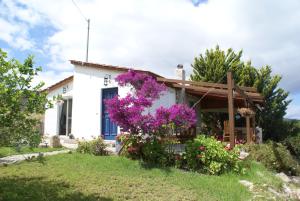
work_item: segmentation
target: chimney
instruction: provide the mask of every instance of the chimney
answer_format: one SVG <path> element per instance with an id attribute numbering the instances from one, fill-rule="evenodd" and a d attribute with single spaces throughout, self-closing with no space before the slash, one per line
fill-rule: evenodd
<path id="1" fill-rule="evenodd" d="M 176 78 L 179 80 L 185 81 L 185 69 L 184 71 L 183 66 L 182 64 L 178 64 L 176 70 Z M 179 103 L 183 103 L 181 104 L 185 103 L 185 88 L 183 88 L 185 87 L 181 88 L 179 98 Z M 182 85 L 184 85 L 183 82 Z"/>
<path id="2" fill-rule="evenodd" d="M 183 65 L 182 64 L 178 64 L 176 70 L 176 79 L 185 80 L 185 70 L 183 69 Z"/>

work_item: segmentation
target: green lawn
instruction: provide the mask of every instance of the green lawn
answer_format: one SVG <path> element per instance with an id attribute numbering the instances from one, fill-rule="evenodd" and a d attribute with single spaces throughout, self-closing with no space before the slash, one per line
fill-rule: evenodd
<path id="1" fill-rule="evenodd" d="M 23 162 L 19 164 L 0 167 L 0 200 L 33 201 L 41 200 L 72 201 L 117 200 L 204 200 L 208 201 L 213 200 L 248 200 L 252 196 L 250 192 L 238 182 L 241 179 L 246 179 L 255 183 L 279 186 L 280 182 L 276 179 L 260 165 L 256 164 L 251 164 L 251 169 L 245 176 L 240 176 L 233 174 L 228 174 L 220 176 L 211 176 L 174 169 L 146 168 L 140 165 L 138 161 L 133 161 L 122 157 L 112 156 L 99 157 L 74 153 L 72 154 L 62 154 L 54 156 L 46 157 L 43 162 Z"/>
<path id="2" fill-rule="evenodd" d="M 0 147 L 0 157 L 3 157 L 18 154 L 32 153 L 43 152 L 54 151 L 58 150 L 62 150 L 64 148 L 49 148 L 51 147 L 45 148 L 36 148 L 26 147 L 28 146 L 20 148 L 22 149 L 20 151 L 19 153 L 14 147 Z"/>

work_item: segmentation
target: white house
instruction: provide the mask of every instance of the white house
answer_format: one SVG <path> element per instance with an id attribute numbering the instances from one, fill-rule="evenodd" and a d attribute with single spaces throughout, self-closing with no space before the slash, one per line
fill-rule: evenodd
<path id="1" fill-rule="evenodd" d="M 130 93 L 130 87 L 119 87 L 115 81 L 116 76 L 129 70 L 129 68 L 98 64 L 71 60 L 71 62 L 74 66 L 74 71 L 73 75 L 47 88 L 48 92 L 48 97 L 51 101 L 56 96 L 61 95 L 64 101 L 54 101 L 54 107 L 45 111 L 44 122 L 44 134 L 49 136 L 58 135 L 67 135 L 72 134 L 75 138 L 82 139 L 90 139 L 94 137 L 102 135 L 107 140 L 114 140 L 116 135 L 120 132 L 120 128 L 111 121 L 105 109 L 103 101 L 106 98 L 112 97 L 117 94 L 121 97 L 123 97 Z M 168 87 L 168 89 L 160 99 L 155 102 L 150 110 L 150 113 L 160 106 L 164 106 L 168 107 L 176 103 L 176 94 L 174 88 Z M 138 70 L 138 71 L 149 74 L 156 77 L 162 77 L 160 76 L 148 71 Z"/>
<path id="2" fill-rule="evenodd" d="M 106 140 L 115 140 L 115 136 L 120 132 L 120 128 L 110 120 L 108 113 L 106 112 L 103 100 L 117 95 L 123 97 L 130 93 L 130 87 L 119 87 L 115 80 L 116 76 L 129 70 L 130 68 L 100 64 L 70 60 L 74 67 L 74 71 L 73 75 L 47 88 L 48 93 L 48 97 L 51 101 L 55 96 L 61 95 L 64 101 L 54 101 L 54 107 L 45 111 L 44 122 L 44 135 L 51 136 L 56 135 L 67 136 L 71 134 L 78 139 L 90 139 L 97 136 L 101 136 Z M 195 131 L 199 132 L 200 124 L 200 110 L 203 112 L 228 112 L 228 85 L 215 83 L 185 81 L 185 73 L 182 65 L 178 65 L 176 69 L 176 77 L 179 79 L 168 79 L 149 71 L 133 69 L 151 75 L 157 79 L 157 81 L 165 83 L 167 87 L 167 91 L 155 102 L 150 110 L 151 113 L 157 108 L 161 106 L 168 107 L 176 103 L 183 102 L 191 106 L 196 105 L 197 121 L 197 125 Z M 254 88 L 234 86 L 243 92 L 233 93 L 234 106 L 235 113 L 237 114 L 237 108 L 248 107 L 248 102 L 251 98 L 251 104 L 262 104 L 263 98 Z M 224 134 L 226 125 L 224 121 Z M 252 128 L 256 128 L 252 122 Z M 245 133 L 245 127 L 241 130 Z"/>

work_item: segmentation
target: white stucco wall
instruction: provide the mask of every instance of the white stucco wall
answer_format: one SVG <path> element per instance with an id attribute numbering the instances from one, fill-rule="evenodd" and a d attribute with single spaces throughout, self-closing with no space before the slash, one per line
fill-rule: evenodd
<path id="1" fill-rule="evenodd" d="M 72 133 L 76 138 L 83 139 L 90 139 L 94 136 L 95 137 L 101 134 L 101 114 L 102 109 L 101 105 L 102 101 L 102 89 L 109 88 L 118 87 L 117 83 L 114 81 L 115 77 L 121 73 L 116 71 L 93 68 L 88 67 L 74 66 L 74 83 L 73 98 L 73 102 Z M 129 87 L 123 87 L 118 89 L 118 94 L 122 97 L 126 95 L 129 91 Z M 106 87 L 104 84 L 104 79 L 105 75 L 111 75 L 111 82 Z"/>
<path id="2" fill-rule="evenodd" d="M 52 136 L 58 134 L 58 106 L 56 103 L 56 101 L 52 101 L 53 105 L 53 108 L 51 108 L 45 111 L 44 128 L 44 135 Z M 64 94 L 63 91 L 64 86 L 66 89 L 66 94 L 72 94 L 73 88 L 73 82 L 71 81 L 67 83 L 58 88 L 53 90 L 48 93 L 47 97 L 49 100 L 53 100 L 53 97 Z"/>
<path id="3" fill-rule="evenodd" d="M 118 85 L 114 80 L 116 76 L 124 72 L 121 71 L 108 70 L 79 66 L 75 66 L 74 70 L 73 91 L 73 102 L 72 133 L 76 138 L 83 139 L 90 139 L 94 136 L 99 136 L 101 133 L 101 120 L 102 110 L 101 103 L 102 99 L 101 95 L 103 88 L 109 88 L 118 87 Z M 161 106 L 168 107 L 175 103 L 176 97 L 174 89 L 169 88 L 160 99 L 156 101 L 153 106 L 150 110 L 151 113 L 157 108 Z M 126 96 L 130 91 L 130 87 L 119 87 L 118 90 L 118 95 L 122 97 Z M 104 87 L 104 79 L 105 75 L 111 75 L 111 83 Z M 117 131 L 120 131 L 119 127 Z"/>

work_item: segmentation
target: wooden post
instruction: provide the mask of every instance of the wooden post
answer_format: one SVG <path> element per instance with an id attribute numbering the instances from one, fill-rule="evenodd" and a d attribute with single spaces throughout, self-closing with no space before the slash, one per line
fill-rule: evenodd
<path id="1" fill-rule="evenodd" d="M 256 143 L 256 136 L 255 129 L 256 129 L 255 122 L 255 115 L 251 118 L 252 122 L 252 131 L 251 135 L 252 133 L 251 137 L 251 141 L 252 141 L 254 140 L 252 140 L 254 136 L 255 141 L 254 142 Z"/>
<path id="2" fill-rule="evenodd" d="M 247 140 L 247 144 L 251 143 L 252 139 L 252 137 L 250 127 L 250 116 L 247 115 L 246 118 L 246 126 Z"/>
<path id="3" fill-rule="evenodd" d="M 227 78 L 228 92 L 228 108 L 229 120 L 229 124 L 230 142 L 230 146 L 232 149 L 235 145 L 235 136 L 234 129 L 235 131 L 234 118 L 234 107 L 233 92 L 234 80 L 232 78 L 232 73 L 230 70 L 227 74 Z"/>

